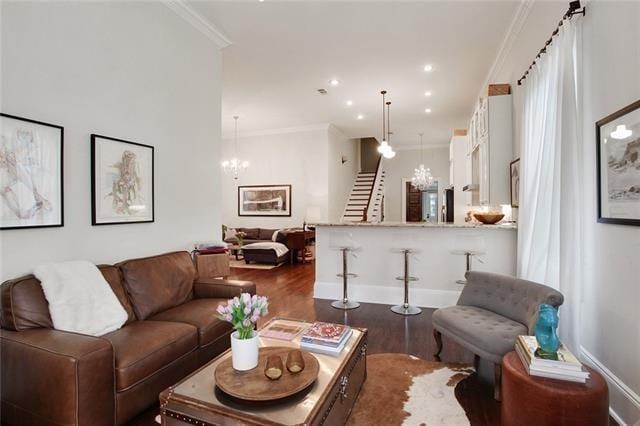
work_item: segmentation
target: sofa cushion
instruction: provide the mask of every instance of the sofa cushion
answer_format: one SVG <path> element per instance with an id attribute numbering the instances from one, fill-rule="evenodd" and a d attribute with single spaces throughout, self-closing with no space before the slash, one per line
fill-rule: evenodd
<path id="1" fill-rule="evenodd" d="M 0 290 L 1 311 L 0 320 L 2 327 L 6 329 L 17 331 L 33 328 L 53 328 L 52 322 L 49 311 L 49 306 L 39 281 L 34 275 L 29 275 L 4 282 Z M 119 270 L 111 265 L 99 265 L 98 267 L 128 315 L 128 322 L 135 321 L 134 311 L 123 287 Z"/>
<path id="2" fill-rule="evenodd" d="M 192 300 L 181 305 L 162 312 L 151 317 L 150 320 L 157 321 L 166 321 L 186 323 L 197 327 L 199 336 L 199 346 L 206 346 L 225 334 L 232 330 L 232 326 L 227 322 L 217 319 L 216 307 L 221 303 L 226 303 L 228 299 L 205 298 Z"/>
<path id="3" fill-rule="evenodd" d="M 238 232 L 242 231 L 246 234 L 244 238 L 245 240 L 250 239 L 255 240 L 259 240 L 259 228 L 237 228 Z"/>
<path id="4" fill-rule="evenodd" d="M 197 329 L 191 325 L 183 323 L 174 323 L 162 321 L 134 321 L 120 329 L 102 336 L 113 344 L 115 356 L 116 391 L 123 391 L 139 383 L 168 366 L 175 361 L 197 349 L 198 345 Z"/>
<path id="5" fill-rule="evenodd" d="M 436 310 L 431 318 L 435 328 L 477 354 L 496 363 L 500 362 L 505 353 L 513 351 L 517 336 L 527 334 L 527 329 L 524 325 L 492 312 L 478 307 L 458 305 Z"/>
<path id="6" fill-rule="evenodd" d="M 259 228 L 259 240 L 272 241 L 273 234 L 278 230 L 274 229 L 267 229 Z"/>
<path id="7" fill-rule="evenodd" d="M 118 264 L 122 272 L 126 289 L 131 301 L 137 318 L 142 321 L 154 314 L 181 304 L 192 298 L 193 282 L 196 275 L 196 269 L 189 254 L 185 251 L 171 253 L 140 259 L 127 260 Z"/>

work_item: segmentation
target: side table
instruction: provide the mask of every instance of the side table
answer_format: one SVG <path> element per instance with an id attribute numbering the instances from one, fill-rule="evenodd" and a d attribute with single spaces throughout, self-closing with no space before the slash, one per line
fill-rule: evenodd
<path id="1" fill-rule="evenodd" d="M 502 361 L 502 386 L 501 425 L 506 426 L 546 426 L 555 426 L 559 425 L 568 426 L 601 426 L 609 424 L 609 401 L 607 384 L 600 374 L 585 365 L 590 374 L 590 378 L 584 384 L 532 376 L 528 374 L 516 353 L 512 351 L 505 355 Z"/>

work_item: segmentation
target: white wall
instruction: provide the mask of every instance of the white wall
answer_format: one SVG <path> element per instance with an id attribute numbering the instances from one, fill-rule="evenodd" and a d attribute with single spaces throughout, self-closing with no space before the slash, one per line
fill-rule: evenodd
<path id="1" fill-rule="evenodd" d="M 420 150 L 410 149 L 412 150 L 397 150 L 395 158 L 388 160 L 384 158 L 385 182 L 385 221 L 399 222 L 405 219 L 402 215 L 402 178 L 412 178 L 415 168 L 420 164 Z M 432 175 L 439 180 L 439 191 L 440 207 L 442 200 L 442 190 L 449 186 L 449 147 L 427 148 L 425 147 L 423 155 L 425 167 L 430 168 Z"/>
<path id="2" fill-rule="evenodd" d="M 328 221 L 333 222 L 340 221 L 343 215 L 348 197 L 359 169 L 359 139 L 350 139 L 333 126 L 330 126 L 329 130 L 328 173 L 329 184 L 328 191 Z M 346 162 L 342 164 L 342 156 L 345 156 Z"/>
<path id="3" fill-rule="evenodd" d="M 81 259 L 105 263 L 172 250 L 190 248 L 195 241 L 218 237 L 220 225 L 218 166 L 220 129 L 220 52 L 216 46 L 160 2 L 2 2 L 2 112 L 64 126 L 64 228 L 1 231 L 3 279 L 29 272 L 42 262 Z M 155 146 L 155 223 L 91 227 L 90 186 L 90 133 L 102 134 Z"/>
<path id="4" fill-rule="evenodd" d="M 592 1 L 587 3 L 587 16 L 578 18 L 583 20 L 583 81 L 581 93 L 583 97 L 583 128 L 584 142 L 588 147 L 584 165 L 584 186 L 578 189 L 584 195 L 586 228 L 585 258 L 587 269 L 583 272 L 586 278 L 583 290 L 581 349 L 583 360 L 599 368 L 608 380 L 612 413 L 623 424 L 637 424 L 640 420 L 640 312 L 637 305 L 640 301 L 640 227 L 614 225 L 597 223 L 595 155 L 595 122 L 640 98 L 640 3 L 611 1 L 606 2 Z M 514 157 L 519 155 L 521 142 L 520 125 L 522 121 L 522 87 L 516 86 L 516 81 L 522 74 L 566 9 L 566 3 L 536 2 L 496 81 L 509 81 L 514 89 Z"/>
<path id="5" fill-rule="evenodd" d="M 623 421 L 629 424 L 640 422 L 640 273 L 640 227 L 603 224 L 597 224 L 595 156 L 595 122 L 640 98 L 640 2 L 590 2 L 584 20 L 583 134 L 587 146 L 593 146 L 584 162 L 585 185 L 582 190 L 585 198 L 588 245 L 586 278 L 583 300 L 583 322 L 581 346 L 611 372 L 611 383 L 620 382 L 610 386 L 612 408 Z"/>

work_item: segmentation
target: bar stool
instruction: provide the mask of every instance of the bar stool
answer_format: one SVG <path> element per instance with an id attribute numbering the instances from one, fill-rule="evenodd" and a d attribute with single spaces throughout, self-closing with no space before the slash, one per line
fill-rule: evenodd
<path id="1" fill-rule="evenodd" d="M 409 282 L 418 281 L 418 277 L 410 276 L 409 265 L 409 258 L 411 254 L 419 253 L 421 251 L 416 248 L 394 248 L 390 251 L 403 254 L 404 268 L 404 272 L 403 276 L 396 277 L 396 280 L 403 281 L 404 283 L 404 301 L 402 305 L 395 305 L 390 308 L 392 312 L 402 315 L 416 315 L 422 312 L 420 308 L 409 304 Z"/>
<path id="2" fill-rule="evenodd" d="M 455 242 L 455 248 L 451 252 L 452 254 L 465 256 L 466 262 L 465 277 L 467 272 L 472 271 L 472 260 L 474 256 L 478 257 L 477 260 L 481 263 L 483 263 L 479 256 L 486 254 L 484 239 L 480 236 L 476 236 L 458 235 Z M 467 285 L 467 279 L 460 279 L 455 282 L 461 285 Z"/>
<path id="3" fill-rule="evenodd" d="M 334 241 L 330 244 L 330 248 L 338 250 L 341 252 L 342 262 L 342 272 L 335 275 L 341 277 L 343 282 L 343 295 L 342 300 L 332 301 L 331 306 L 336 309 L 349 310 L 360 307 L 360 303 L 348 300 L 348 279 L 357 277 L 357 275 L 349 272 L 348 265 L 348 259 L 349 255 L 355 256 L 354 252 L 360 249 L 359 245 L 354 242 L 350 233 L 346 238 L 332 238 Z"/>

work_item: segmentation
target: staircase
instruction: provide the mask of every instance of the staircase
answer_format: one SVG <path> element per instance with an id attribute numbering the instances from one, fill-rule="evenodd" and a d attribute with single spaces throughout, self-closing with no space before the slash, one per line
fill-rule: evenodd
<path id="1" fill-rule="evenodd" d="M 377 172 L 361 172 L 357 175 L 351 192 L 349 196 L 342 220 L 344 222 L 378 222 L 382 220 L 384 203 L 384 178 L 385 172 L 381 170 L 381 164 L 379 164 Z"/>

